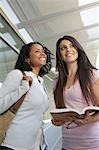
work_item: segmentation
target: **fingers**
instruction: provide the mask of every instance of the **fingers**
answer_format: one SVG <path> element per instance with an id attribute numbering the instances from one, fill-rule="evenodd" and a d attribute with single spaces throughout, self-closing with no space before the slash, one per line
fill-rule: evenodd
<path id="1" fill-rule="evenodd" d="M 86 123 L 90 123 L 90 122 L 92 118 L 92 117 L 88 111 L 85 116 L 84 121 Z"/>
<path id="2" fill-rule="evenodd" d="M 29 76 L 25 76 L 24 74 L 23 79 L 23 80 L 30 81 L 32 81 L 32 78 Z"/>
<path id="3" fill-rule="evenodd" d="M 79 126 L 84 125 L 84 119 L 75 119 L 74 123 L 75 121 L 75 125 L 76 124 Z"/>
<path id="4" fill-rule="evenodd" d="M 88 115 L 83 119 L 75 119 L 75 123 L 79 126 L 91 123 L 92 121 L 92 116 Z"/>
<path id="5" fill-rule="evenodd" d="M 60 126 L 64 124 L 66 122 L 64 121 L 59 121 L 58 119 L 58 121 L 54 119 L 50 120 L 52 121 L 52 125 L 53 124 L 56 126 Z"/>
<path id="6" fill-rule="evenodd" d="M 31 86 L 32 82 L 32 78 L 33 77 L 29 76 L 24 75 L 23 78 L 23 80 L 25 80 L 29 82 L 29 86 Z"/>

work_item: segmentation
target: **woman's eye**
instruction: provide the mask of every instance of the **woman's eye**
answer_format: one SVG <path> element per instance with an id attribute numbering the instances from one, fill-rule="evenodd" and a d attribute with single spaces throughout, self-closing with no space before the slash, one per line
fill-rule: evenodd
<path id="1" fill-rule="evenodd" d="M 34 52 L 37 53 L 41 51 L 37 50 Z"/>
<path id="2" fill-rule="evenodd" d="M 71 48 L 75 46 L 71 44 L 70 46 Z"/>
<path id="3" fill-rule="evenodd" d="M 60 48 L 60 50 L 65 50 L 66 48 L 67 47 L 64 47 Z"/>
<path id="4" fill-rule="evenodd" d="M 40 51 L 41 50 L 36 50 L 35 53 L 45 53 L 45 51 L 44 50 Z"/>

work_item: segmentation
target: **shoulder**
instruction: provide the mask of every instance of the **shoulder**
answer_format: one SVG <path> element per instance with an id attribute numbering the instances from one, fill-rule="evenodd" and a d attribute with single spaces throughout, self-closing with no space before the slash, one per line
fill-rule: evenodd
<path id="1" fill-rule="evenodd" d="M 0 92 L 3 90 L 7 91 L 8 92 L 9 91 L 10 92 L 14 90 L 19 87 L 20 84 L 22 80 L 23 76 L 21 71 L 17 69 L 10 71 L 7 75 L 7 76 L 2 85 L 2 90 Z"/>
<path id="2" fill-rule="evenodd" d="M 92 85 L 93 93 L 94 91 L 95 101 L 96 105 L 99 106 L 99 70 L 95 70 L 93 71 L 94 81 Z"/>
<path id="3" fill-rule="evenodd" d="M 99 69 L 96 70 L 94 69 L 92 70 L 94 75 L 99 77 Z"/>
<path id="4" fill-rule="evenodd" d="M 16 69 L 12 70 L 12 71 L 8 73 L 8 76 L 17 76 L 22 77 L 23 75 L 21 71 L 17 69 Z"/>
<path id="5" fill-rule="evenodd" d="M 93 69 L 92 72 L 93 75 L 92 80 L 93 83 L 97 80 L 99 79 L 99 70 L 97 69 L 98 70 Z"/>
<path id="6" fill-rule="evenodd" d="M 58 81 L 58 77 L 54 79 L 52 83 L 52 86 L 55 91 L 55 89 L 56 85 Z"/>
<path id="7" fill-rule="evenodd" d="M 7 80 L 11 81 L 9 80 L 13 81 L 12 80 L 14 81 L 15 79 L 15 81 L 20 80 L 22 80 L 23 76 L 22 72 L 20 70 L 16 69 L 15 69 L 11 71 L 10 71 L 7 76 L 6 79 Z"/>

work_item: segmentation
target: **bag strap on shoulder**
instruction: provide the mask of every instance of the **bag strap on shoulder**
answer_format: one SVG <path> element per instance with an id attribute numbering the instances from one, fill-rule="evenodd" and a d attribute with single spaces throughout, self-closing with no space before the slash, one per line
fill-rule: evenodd
<path id="1" fill-rule="evenodd" d="M 9 111 L 10 111 L 15 114 L 16 114 L 18 110 L 23 102 L 24 99 L 27 92 L 14 104 L 14 105 L 10 107 Z M 24 71 L 21 72 L 23 73 L 21 74 L 26 75 Z"/>

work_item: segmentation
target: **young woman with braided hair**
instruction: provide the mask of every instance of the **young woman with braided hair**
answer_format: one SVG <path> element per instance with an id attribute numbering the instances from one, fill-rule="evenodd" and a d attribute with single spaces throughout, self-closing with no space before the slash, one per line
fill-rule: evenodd
<path id="1" fill-rule="evenodd" d="M 15 70 L 13 70 L 9 73 L 0 90 L 0 113 L 2 113 L 5 111 L 17 101 L 23 94 L 27 92 L 26 96 L 25 97 L 12 122 L 7 131 L 6 136 L 2 144 L 1 145 L 0 150 L 40 150 L 40 149 L 44 150 L 46 146 L 44 142 L 43 131 L 43 116 L 44 112 L 48 109 L 49 105 L 49 102 L 47 94 L 44 88 L 42 76 L 43 76 L 48 73 L 51 68 L 52 64 L 51 61 L 52 53 L 45 47 L 41 44 L 37 42 L 31 42 L 33 43 L 25 44 L 21 49 L 15 66 Z M 22 73 L 24 71 L 25 75 L 24 77 Z"/>

